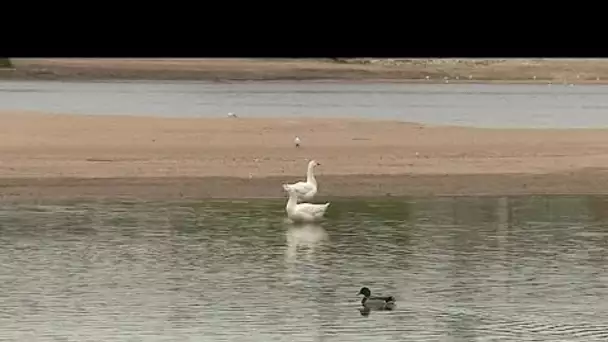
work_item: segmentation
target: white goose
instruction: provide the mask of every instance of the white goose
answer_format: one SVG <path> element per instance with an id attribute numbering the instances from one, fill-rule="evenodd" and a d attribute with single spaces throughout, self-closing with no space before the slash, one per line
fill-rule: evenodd
<path id="1" fill-rule="evenodd" d="M 310 200 L 316 195 L 317 191 L 317 182 L 314 176 L 314 167 L 320 165 L 316 160 L 312 160 L 308 163 L 307 176 L 306 182 L 302 181 L 292 184 L 284 184 L 283 187 L 287 187 L 295 191 L 299 201 L 306 200 Z"/>
<path id="2" fill-rule="evenodd" d="M 324 204 L 301 203 L 297 204 L 297 197 L 296 192 L 293 188 L 289 188 L 288 185 L 284 184 L 283 187 L 288 193 L 289 197 L 285 208 L 288 218 L 293 221 L 299 221 L 310 222 L 322 219 L 330 203 L 328 202 Z"/>

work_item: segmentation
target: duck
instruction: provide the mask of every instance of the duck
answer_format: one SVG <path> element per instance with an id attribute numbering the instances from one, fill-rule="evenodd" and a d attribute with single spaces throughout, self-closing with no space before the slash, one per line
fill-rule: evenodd
<path id="1" fill-rule="evenodd" d="M 283 184 L 284 190 L 288 192 L 289 196 L 285 209 L 288 217 L 290 220 L 295 221 L 311 222 L 319 220 L 323 218 L 331 202 L 328 202 L 323 204 L 303 203 L 297 203 L 297 197 L 296 190 L 285 184 Z"/>
<path id="2" fill-rule="evenodd" d="M 298 201 L 308 201 L 312 199 L 316 194 L 318 190 L 317 182 L 314 173 L 314 167 L 322 165 L 315 160 L 311 160 L 308 164 L 306 181 L 301 181 L 296 183 L 290 184 L 282 184 L 285 189 L 287 187 L 295 191 Z"/>
<path id="3" fill-rule="evenodd" d="M 365 297 L 361 301 L 362 306 L 367 310 L 385 310 L 389 311 L 394 309 L 396 299 L 392 296 L 376 296 L 372 297 L 370 289 L 366 287 L 362 287 L 357 295 L 362 295 Z"/>

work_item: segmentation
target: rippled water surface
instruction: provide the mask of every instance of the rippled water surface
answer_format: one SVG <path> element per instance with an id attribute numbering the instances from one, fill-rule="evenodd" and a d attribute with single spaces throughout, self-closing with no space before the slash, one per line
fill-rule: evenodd
<path id="1" fill-rule="evenodd" d="M 70 113 L 148 115 L 199 117 L 225 117 L 229 111 L 244 117 L 278 117 L 285 118 L 299 116 L 334 117 L 360 117 L 390 119 L 436 124 L 448 124 L 482 126 L 537 127 L 608 127 L 608 85 L 531 84 L 433 84 L 314 82 L 183 82 L 170 81 L 156 82 L 70 82 L 48 81 L 0 81 L 0 110 L 31 110 Z"/>
<path id="2" fill-rule="evenodd" d="M 327 220 L 319 224 L 294 226 L 284 222 L 284 201 L 236 201 L 183 203 L 97 202 L 71 204 L 5 205 L 0 206 L 0 264 L 0 339 L 21 341 L 454 341 L 608 341 L 608 279 L 606 258 L 608 199 L 600 197 L 524 197 L 520 198 L 469 198 L 334 200 Z M 358 313 L 360 286 L 369 286 L 373 292 L 395 295 L 398 305 L 394 312 L 374 312 L 366 317 Z"/>

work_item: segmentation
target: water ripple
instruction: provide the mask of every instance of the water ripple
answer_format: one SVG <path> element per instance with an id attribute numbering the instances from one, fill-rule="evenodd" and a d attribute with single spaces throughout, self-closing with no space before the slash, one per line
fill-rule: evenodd
<path id="1" fill-rule="evenodd" d="M 605 341 L 608 337 L 605 274 L 606 238 L 604 217 L 596 213 L 602 201 L 586 198 L 537 197 L 526 199 L 476 199 L 472 198 L 409 200 L 345 201 L 338 212 L 321 224 L 289 225 L 283 221 L 283 202 L 262 200 L 189 203 L 106 202 L 36 205 L 3 205 L 0 209 L 0 264 L 0 305 L 0 339 L 20 341 L 180 340 L 215 341 L 393 341 L 397 340 L 428 341 Z M 369 286 L 374 292 L 394 294 L 398 301 L 397 310 L 361 316 L 357 309 L 360 299 L 355 295 L 361 286 Z"/>

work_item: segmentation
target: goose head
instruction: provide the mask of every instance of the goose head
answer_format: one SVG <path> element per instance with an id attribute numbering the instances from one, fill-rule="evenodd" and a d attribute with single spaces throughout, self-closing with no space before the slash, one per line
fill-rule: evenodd
<path id="1" fill-rule="evenodd" d="M 290 187 L 286 184 L 283 184 L 283 189 L 288 193 L 289 197 L 297 196 L 296 195 L 296 190 Z"/>
<path id="2" fill-rule="evenodd" d="M 310 166 L 308 167 L 320 166 L 321 164 L 315 160 L 311 160 L 308 165 Z"/>

